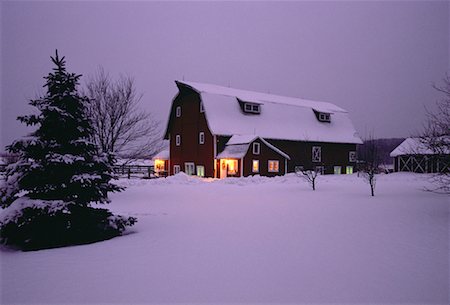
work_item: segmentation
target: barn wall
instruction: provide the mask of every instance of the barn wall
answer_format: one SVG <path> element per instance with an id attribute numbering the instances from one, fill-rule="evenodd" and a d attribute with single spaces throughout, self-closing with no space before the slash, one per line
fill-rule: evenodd
<path id="1" fill-rule="evenodd" d="M 203 165 L 205 168 L 205 176 L 209 177 L 213 177 L 214 173 L 214 142 L 214 138 L 207 125 L 205 112 L 200 113 L 200 98 L 197 93 L 183 89 L 174 100 L 172 105 L 169 124 L 170 144 L 170 174 L 173 174 L 174 165 L 180 165 L 181 171 L 185 170 L 184 166 L 185 162 L 192 162 L 196 165 Z M 199 134 L 202 130 L 205 134 L 205 144 L 199 144 Z M 181 135 L 181 145 L 176 147 L 176 134 Z M 176 106 L 181 106 L 181 117 L 176 117 Z"/>
<path id="2" fill-rule="evenodd" d="M 259 139 L 253 141 L 260 143 L 260 155 L 254 155 L 252 148 L 254 143 L 250 144 L 249 149 L 247 153 L 244 158 L 243 174 L 246 176 L 258 174 L 264 176 L 270 176 L 285 175 L 285 158 L 278 153 L 273 150 L 266 145 Z M 275 173 L 268 171 L 268 160 L 279 160 L 279 172 Z M 259 160 L 259 173 L 253 173 L 252 168 L 252 160 Z"/>
<path id="3" fill-rule="evenodd" d="M 327 143 L 319 142 L 288 141 L 286 140 L 273 140 L 265 139 L 270 143 L 284 152 L 289 155 L 291 159 L 288 163 L 288 172 L 294 172 L 296 166 L 302 166 L 306 169 L 313 169 L 317 166 L 323 166 L 325 173 L 330 174 L 334 173 L 334 166 L 341 166 L 341 173 L 345 173 L 346 166 L 353 166 L 356 171 L 356 162 L 349 162 L 349 151 L 356 151 L 356 144 Z M 312 146 L 321 146 L 321 162 L 312 162 Z"/>

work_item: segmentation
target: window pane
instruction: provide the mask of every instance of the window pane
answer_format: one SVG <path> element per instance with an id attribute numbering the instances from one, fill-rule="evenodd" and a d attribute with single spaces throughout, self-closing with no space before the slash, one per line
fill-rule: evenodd
<path id="1" fill-rule="evenodd" d="M 259 171 L 259 160 L 253 160 L 252 165 L 252 170 L 254 173 L 258 173 Z"/>
<path id="2" fill-rule="evenodd" d="M 341 174 L 341 166 L 334 166 L 334 174 Z"/>
<path id="3" fill-rule="evenodd" d="M 353 166 L 347 166 L 346 169 L 346 174 L 353 174 Z"/>

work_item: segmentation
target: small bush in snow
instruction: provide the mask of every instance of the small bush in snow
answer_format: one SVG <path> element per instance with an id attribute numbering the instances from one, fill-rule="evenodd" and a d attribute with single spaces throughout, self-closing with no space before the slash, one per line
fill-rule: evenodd
<path id="1" fill-rule="evenodd" d="M 132 217 L 128 217 L 116 216 L 106 209 L 98 209 L 90 207 L 82 207 L 78 205 L 61 201 L 50 201 L 34 200 L 23 197 L 14 202 L 12 205 L 3 211 L 0 220 L 0 225 L 2 229 L 0 232 L 0 240 L 3 244 L 25 250 L 34 250 L 89 243 L 95 242 L 112 238 L 121 234 L 127 226 L 133 225 L 137 220 Z"/>
<path id="2" fill-rule="evenodd" d="M 296 175 L 308 182 L 314 191 L 316 188 L 316 181 L 319 174 L 319 172 L 318 171 L 310 170 L 296 170 Z"/>

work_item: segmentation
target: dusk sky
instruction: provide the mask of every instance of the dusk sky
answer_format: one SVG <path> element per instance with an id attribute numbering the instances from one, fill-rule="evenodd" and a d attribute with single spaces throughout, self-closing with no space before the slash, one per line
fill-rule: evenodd
<path id="1" fill-rule="evenodd" d="M 29 100 L 43 93 L 44 76 L 52 69 L 50 58 L 56 49 L 66 57 L 69 71 L 89 76 L 101 65 L 114 77 L 121 73 L 135 77 L 138 92 L 143 93 L 142 107 L 150 111 L 165 125 L 172 99 L 177 92 L 174 80 L 179 79 L 216 84 L 244 89 L 331 102 L 349 111 L 351 118 L 361 137 L 373 130 L 375 137 L 407 137 L 419 131 L 425 119 L 425 106 L 432 108 L 439 95 L 431 86 L 433 82 L 439 82 L 450 68 L 449 59 L 449 1 L 388 2 L 337 1 L 331 2 L 137 2 L 85 2 L 1 1 L 1 149 L 16 138 L 26 134 L 27 129 L 14 119 L 19 115 L 30 113 L 33 108 L 28 105 Z"/>

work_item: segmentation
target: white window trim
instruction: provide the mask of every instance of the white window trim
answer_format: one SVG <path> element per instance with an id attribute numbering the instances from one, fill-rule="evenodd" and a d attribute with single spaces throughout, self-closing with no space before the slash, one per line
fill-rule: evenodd
<path id="1" fill-rule="evenodd" d="M 185 173 L 188 175 L 196 175 L 196 170 L 195 163 L 193 162 L 185 162 Z M 193 171 L 192 173 L 188 173 L 187 171 L 187 167 L 192 167 Z"/>
<path id="2" fill-rule="evenodd" d="M 342 174 L 342 166 L 334 166 L 333 169 L 333 174 L 339 175 Z M 339 173 L 336 173 L 336 169 L 339 168 Z"/>
<path id="3" fill-rule="evenodd" d="M 357 161 L 356 152 L 357 151 L 350 151 L 349 154 L 349 162 L 355 162 Z"/>
<path id="4" fill-rule="evenodd" d="M 176 135 L 175 140 L 176 140 L 175 143 L 176 141 L 176 146 L 180 146 L 181 144 L 181 135 Z"/>
<path id="5" fill-rule="evenodd" d="M 200 132 L 199 135 L 199 144 L 204 144 L 205 142 L 205 134 L 204 132 Z"/>
<path id="6" fill-rule="evenodd" d="M 279 172 L 279 160 L 268 160 L 268 172 L 273 172 L 271 173 L 278 172 Z M 277 164 L 276 168 L 278 169 L 276 170 L 271 170 L 270 167 L 270 163 L 273 162 Z"/>
<path id="7" fill-rule="evenodd" d="M 196 165 L 196 175 L 200 177 L 204 177 L 205 175 L 205 166 L 203 165 Z M 200 176 L 199 173 L 200 173 L 199 168 L 203 169 L 202 170 L 203 175 Z"/>
<path id="8" fill-rule="evenodd" d="M 176 109 L 176 117 L 181 117 L 181 106 L 177 106 Z"/>
<path id="9" fill-rule="evenodd" d="M 321 162 L 321 147 L 319 146 L 313 146 L 312 149 L 312 162 Z M 318 156 L 317 157 L 317 158 L 314 157 Z M 316 150 L 316 154 L 315 152 Z"/>
<path id="10" fill-rule="evenodd" d="M 260 143 L 256 142 L 255 141 L 252 145 L 252 153 L 255 155 L 259 155 L 260 153 Z"/>
<path id="11" fill-rule="evenodd" d="M 173 169 L 174 174 L 176 174 L 180 172 L 181 170 L 181 169 L 180 165 L 175 165 L 174 164 Z"/>
<path id="12" fill-rule="evenodd" d="M 260 169 L 259 160 L 252 160 L 252 173 L 259 173 L 260 171 Z M 258 166 L 257 171 L 255 171 L 254 167 L 254 163 L 257 162 Z"/>
<path id="13" fill-rule="evenodd" d="M 244 112 L 250 113 L 254 113 L 259 114 L 261 111 L 261 106 L 259 104 L 249 103 L 244 103 Z"/>

